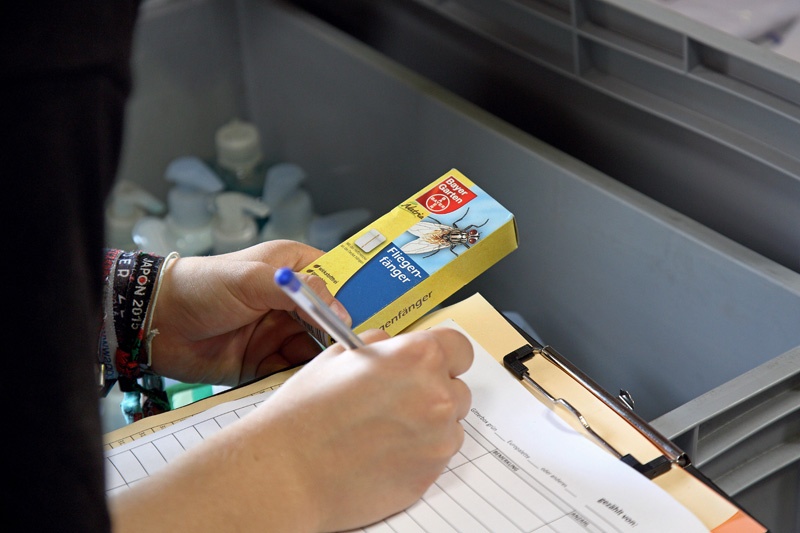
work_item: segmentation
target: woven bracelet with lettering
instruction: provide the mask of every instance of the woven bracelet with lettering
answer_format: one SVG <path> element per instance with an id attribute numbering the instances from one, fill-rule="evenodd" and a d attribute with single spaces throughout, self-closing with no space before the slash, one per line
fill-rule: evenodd
<path id="1" fill-rule="evenodd" d="M 116 371 L 115 356 L 117 346 L 116 335 L 114 328 L 113 305 L 113 275 L 119 255 L 122 254 L 122 250 L 114 249 L 107 249 L 104 253 L 103 266 L 103 290 L 102 313 L 98 338 L 97 359 L 97 373 L 100 396 L 105 397 L 117 381 L 118 375 Z"/>
<path id="2" fill-rule="evenodd" d="M 163 379 L 150 370 L 149 344 L 154 332 L 149 332 L 156 295 L 166 258 L 140 251 L 107 250 L 104 265 L 106 281 L 104 296 L 104 313 L 98 350 L 98 363 L 102 363 L 104 381 L 100 391 L 105 394 L 116 381 L 124 394 L 122 405 L 123 414 L 128 422 L 169 410 L 169 403 L 163 384 Z M 169 260 L 178 254 L 169 254 Z"/>

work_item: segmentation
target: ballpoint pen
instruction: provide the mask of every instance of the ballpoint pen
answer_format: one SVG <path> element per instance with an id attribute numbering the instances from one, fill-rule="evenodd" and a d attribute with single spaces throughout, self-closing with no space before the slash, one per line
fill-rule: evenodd
<path id="1" fill-rule="evenodd" d="M 318 296 L 314 291 L 299 279 L 290 268 L 281 268 L 275 272 L 275 280 L 278 286 L 285 292 L 325 330 L 335 340 L 350 349 L 354 349 L 365 346 L 363 342 Z"/>

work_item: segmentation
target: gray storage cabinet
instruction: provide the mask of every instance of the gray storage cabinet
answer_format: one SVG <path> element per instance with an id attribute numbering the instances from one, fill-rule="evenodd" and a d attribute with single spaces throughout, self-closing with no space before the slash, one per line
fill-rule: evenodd
<path id="1" fill-rule="evenodd" d="M 688 21 L 653 5 L 632 1 L 483 1 L 287 2 L 264 0 L 151 0 L 143 2 L 134 55 L 135 90 L 129 109 L 121 176 L 139 183 L 164 198 L 168 185 L 162 175 L 169 160 L 184 155 L 212 156 L 214 130 L 235 116 L 258 124 L 269 159 L 298 162 L 309 172 L 308 186 L 320 214 L 363 205 L 377 216 L 454 166 L 463 172 L 516 214 L 521 247 L 457 294 L 456 299 L 480 291 L 497 309 L 517 311 L 543 337 L 609 391 L 630 390 L 638 413 L 699 454 L 722 485 L 734 469 L 741 473 L 731 485 L 753 515 L 776 531 L 798 531 L 797 503 L 800 496 L 797 355 L 800 344 L 800 67 L 795 63 Z M 707 430 L 747 412 L 749 435 L 717 433 L 717 448 L 704 456 Z M 738 469 L 768 446 L 781 449 L 780 458 Z M 779 362 L 787 380 L 767 372 Z M 768 409 L 775 395 L 783 410 Z"/>

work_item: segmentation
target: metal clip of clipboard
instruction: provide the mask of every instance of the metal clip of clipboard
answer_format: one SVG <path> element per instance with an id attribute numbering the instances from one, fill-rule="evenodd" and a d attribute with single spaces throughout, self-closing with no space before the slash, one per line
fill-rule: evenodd
<path id="1" fill-rule="evenodd" d="M 519 379 L 527 383 L 552 403 L 563 407 L 576 417 L 586 431 L 607 451 L 644 475 L 651 479 L 669 470 L 672 464 L 683 466 L 690 464 L 687 455 L 670 441 L 632 411 L 618 399 L 613 397 L 550 346 L 542 346 L 525 335 L 531 344 L 522 347 L 507 355 L 503 359 L 504 366 Z M 552 395 L 532 379 L 524 362 L 537 355 L 543 357 L 577 382 L 621 417 L 650 442 L 659 449 L 662 455 L 647 463 L 642 464 L 630 454 L 622 454 L 593 429 L 583 415 L 566 400 Z"/>

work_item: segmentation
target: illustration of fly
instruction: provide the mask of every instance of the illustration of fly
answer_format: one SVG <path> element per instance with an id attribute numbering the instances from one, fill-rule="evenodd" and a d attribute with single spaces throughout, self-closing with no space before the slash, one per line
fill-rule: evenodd
<path id="1" fill-rule="evenodd" d="M 419 238 L 402 245 L 401 250 L 408 254 L 427 254 L 423 258 L 429 257 L 448 247 L 454 255 L 459 256 L 455 251 L 456 246 L 462 245 L 467 248 L 477 243 L 480 236 L 478 229 L 488 223 L 489 219 L 478 225 L 472 224 L 463 228 L 458 228 L 458 223 L 468 215 L 469 207 L 463 216 L 454 222 L 452 226 L 443 224 L 431 216 L 427 217 L 434 222 L 421 221 L 412 226 L 408 231 Z"/>

